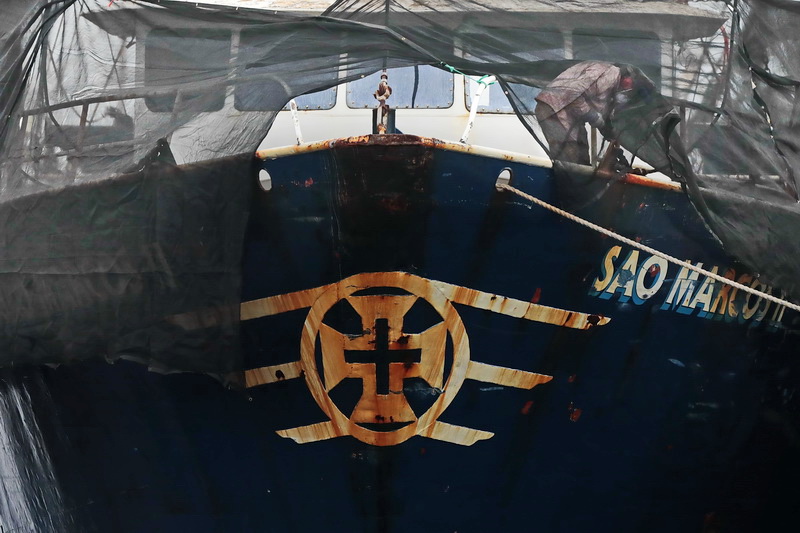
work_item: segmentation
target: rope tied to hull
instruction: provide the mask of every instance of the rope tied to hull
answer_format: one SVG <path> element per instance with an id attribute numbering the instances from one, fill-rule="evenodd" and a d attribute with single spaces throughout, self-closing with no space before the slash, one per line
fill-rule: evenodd
<path id="1" fill-rule="evenodd" d="M 759 297 L 776 304 L 784 306 L 800 313 L 800 306 L 784 298 L 780 298 L 766 292 L 758 290 L 695 265 L 638 242 L 559 208 L 551 204 L 524 192 L 506 183 L 498 182 L 495 187 L 499 190 L 505 190 L 563 217 L 574 222 L 642 251 L 661 258 L 671 263 L 698 273 L 723 284 L 728 285 L 741 291 Z"/>

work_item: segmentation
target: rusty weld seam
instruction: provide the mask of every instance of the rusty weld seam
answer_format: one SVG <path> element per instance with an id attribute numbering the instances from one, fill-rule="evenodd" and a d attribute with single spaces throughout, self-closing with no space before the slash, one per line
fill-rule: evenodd
<path id="1" fill-rule="evenodd" d="M 747 293 L 758 296 L 772 302 L 789 308 L 800 313 L 800 306 L 790 301 L 753 288 L 689 263 L 623 236 L 617 233 L 561 209 L 540 199 L 530 195 L 507 184 L 498 184 L 497 188 L 509 191 L 521 197 L 572 221 L 638 249 L 659 257 L 682 267 L 698 273 Z"/>

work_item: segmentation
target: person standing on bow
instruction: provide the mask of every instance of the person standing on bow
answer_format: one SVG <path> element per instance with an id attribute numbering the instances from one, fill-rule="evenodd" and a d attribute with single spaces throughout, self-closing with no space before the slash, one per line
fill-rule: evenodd
<path id="1" fill-rule="evenodd" d="M 595 126 L 607 140 L 614 142 L 616 137 L 612 124 L 615 111 L 629 101 L 634 89 L 634 80 L 630 67 L 621 67 L 604 61 L 583 61 L 568 68 L 559 75 L 535 97 L 537 102 L 535 113 L 549 147 L 551 159 L 586 165 L 590 164 L 589 146 L 585 123 Z M 649 79 L 641 75 L 650 84 L 644 89 L 655 91 L 655 87 Z"/>

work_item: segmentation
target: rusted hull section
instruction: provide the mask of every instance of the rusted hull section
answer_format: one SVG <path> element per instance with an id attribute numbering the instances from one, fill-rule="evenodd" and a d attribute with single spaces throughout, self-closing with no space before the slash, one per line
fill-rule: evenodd
<path id="1" fill-rule="evenodd" d="M 461 143 L 451 142 L 432 138 L 401 134 L 392 135 L 367 135 L 321 141 L 268 149 L 258 151 L 256 155 L 259 159 L 266 161 L 294 155 L 359 146 L 422 146 L 450 152 L 472 155 L 484 158 L 495 159 L 543 168 L 552 168 L 552 161 L 547 158 Z M 580 174 L 590 174 L 599 178 L 672 191 L 681 191 L 681 187 L 678 183 L 650 178 L 640 170 L 622 176 L 604 171 L 599 171 L 566 163 L 567 169 Z"/>

